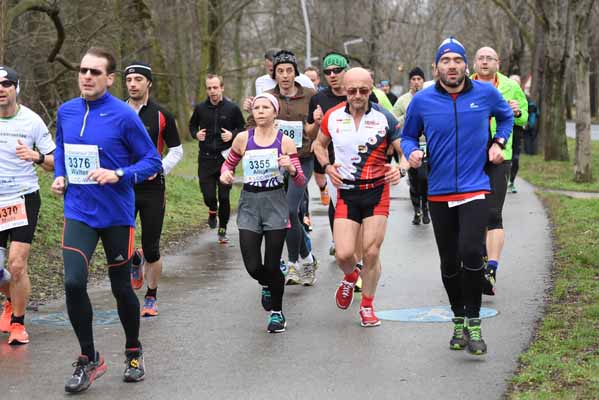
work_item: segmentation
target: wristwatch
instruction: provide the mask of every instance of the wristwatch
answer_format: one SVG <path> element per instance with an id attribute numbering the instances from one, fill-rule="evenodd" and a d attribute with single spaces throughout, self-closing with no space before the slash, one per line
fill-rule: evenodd
<path id="1" fill-rule="evenodd" d="M 39 165 L 42 164 L 45 160 L 45 155 L 38 150 L 39 151 L 37 151 L 39 155 L 39 160 L 37 161 L 35 161 L 33 162 Z"/>
<path id="2" fill-rule="evenodd" d="M 504 140 L 500 138 L 495 138 L 493 141 L 493 143 L 497 144 L 502 150 L 504 150 L 506 146 Z"/>
<path id="3" fill-rule="evenodd" d="M 115 171 L 116 176 L 120 179 L 119 180 L 124 176 L 124 170 L 121 168 L 117 168 Z"/>

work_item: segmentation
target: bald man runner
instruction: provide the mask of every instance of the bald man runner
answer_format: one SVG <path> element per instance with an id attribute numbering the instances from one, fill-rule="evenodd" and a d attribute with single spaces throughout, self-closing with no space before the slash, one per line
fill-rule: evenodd
<path id="1" fill-rule="evenodd" d="M 391 113 L 368 100 L 373 86 L 373 81 L 368 71 L 362 68 L 352 68 L 345 73 L 344 84 L 348 100 L 332 108 L 324 115 L 314 149 L 318 159 L 334 186 L 339 189 L 334 224 L 334 239 L 336 247 L 336 261 L 345 275 L 335 294 L 337 306 L 342 309 L 348 309 L 352 303 L 355 284 L 361 273 L 363 281 L 363 292 L 360 310 L 361 325 L 365 327 L 380 326 L 380 321 L 374 313 L 373 302 L 381 271 L 380 250 L 385 234 L 390 202 L 390 185 L 400 183 L 400 169 L 387 163 L 386 151 L 391 144 L 397 152 L 401 153 L 398 123 Z M 364 266 L 361 272 L 357 267 L 355 253 L 360 227 L 364 229 L 362 238 Z M 332 141 L 336 159 L 334 164 L 330 164 L 327 148 Z"/>

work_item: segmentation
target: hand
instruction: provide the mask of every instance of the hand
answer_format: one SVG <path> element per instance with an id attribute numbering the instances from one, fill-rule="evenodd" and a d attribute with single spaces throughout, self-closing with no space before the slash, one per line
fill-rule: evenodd
<path id="1" fill-rule="evenodd" d="M 386 155 L 388 156 L 392 156 L 394 154 L 395 150 L 396 149 L 392 146 L 390 146 L 387 148 Z"/>
<path id="2" fill-rule="evenodd" d="M 246 97 L 243 103 L 243 109 L 248 112 L 251 112 L 251 105 L 254 99 L 254 97 Z"/>
<path id="3" fill-rule="evenodd" d="M 232 141 L 233 136 L 232 132 L 224 128 L 221 128 L 221 138 L 223 142 L 229 142 L 231 139 Z"/>
<path id="4" fill-rule="evenodd" d="M 152 181 L 153 180 L 157 177 L 158 173 L 156 173 L 146 179 L 149 181 Z"/>
<path id="5" fill-rule="evenodd" d="M 509 100 L 508 103 L 514 114 L 520 114 L 521 112 L 519 104 L 520 103 L 516 100 Z"/>
<path id="6" fill-rule="evenodd" d="M 231 170 L 227 170 L 221 174 L 220 179 L 221 182 L 226 185 L 232 185 L 232 184 L 234 180 L 233 172 Z"/>
<path id="7" fill-rule="evenodd" d="M 59 195 L 63 195 L 65 192 L 66 186 L 65 182 L 65 178 L 62 176 L 58 176 L 60 177 L 56 177 L 51 186 L 51 191 L 55 194 Z"/>
<path id="8" fill-rule="evenodd" d="M 114 170 L 110 170 L 102 168 L 99 168 L 90 172 L 87 177 L 90 180 L 96 181 L 99 185 L 112 184 L 119 182 L 119 178 Z"/>
<path id="9" fill-rule="evenodd" d="M 314 122 L 318 125 L 320 125 L 322 121 L 323 115 L 324 115 L 321 107 L 319 106 L 321 105 L 317 105 L 316 109 L 314 110 L 313 115 Z"/>
<path id="10" fill-rule="evenodd" d="M 400 169 L 408 170 L 410 167 L 410 165 L 407 159 L 404 159 L 406 158 L 402 156 L 400 159 L 399 165 Z"/>
<path id="11" fill-rule="evenodd" d="M 338 168 L 342 166 L 339 162 L 334 164 L 330 164 L 325 168 L 325 172 L 329 177 L 331 181 L 335 187 L 339 187 L 343 182 L 342 183 L 342 178 L 338 171 Z"/>
<path id="12" fill-rule="evenodd" d="M 504 160 L 503 152 L 501 148 L 497 143 L 493 143 L 489 149 L 488 153 L 489 157 L 489 161 L 493 163 L 494 164 L 501 164 Z"/>
<path id="13" fill-rule="evenodd" d="M 204 141 L 206 137 L 206 129 L 204 128 L 205 129 L 201 129 L 197 132 L 196 136 L 199 141 Z"/>
<path id="14" fill-rule="evenodd" d="M 416 150 L 411 153 L 408 162 L 409 160 L 410 167 L 414 168 L 418 168 L 421 166 L 423 157 L 424 157 L 424 152 L 421 150 Z"/>
<path id="15" fill-rule="evenodd" d="M 279 167 L 286 169 L 286 170 L 291 174 L 295 168 L 290 168 L 292 165 L 289 155 L 283 154 L 279 156 L 278 161 Z"/>
<path id="16" fill-rule="evenodd" d="M 18 143 L 16 147 L 16 154 L 21 160 L 34 162 L 39 160 L 39 156 L 38 152 L 31 149 L 24 143 L 23 143 L 21 139 L 16 140 Z"/>
<path id="17" fill-rule="evenodd" d="M 386 169 L 387 167 L 387 171 L 385 174 L 385 181 L 391 183 L 389 184 L 395 185 L 399 183 L 401 178 L 401 176 L 400 169 L 390 164 L 385 164 Z"/>

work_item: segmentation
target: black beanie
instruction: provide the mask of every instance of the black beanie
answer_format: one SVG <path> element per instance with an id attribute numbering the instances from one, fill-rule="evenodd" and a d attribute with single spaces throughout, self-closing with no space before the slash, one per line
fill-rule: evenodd
<path id="1" fill-rule="evenodd" d="M 281 50 L 274 55 L 273 62 L 272 79 L 276 79 L 275 75 L 276 67 L 280 64 L 284 64 L 288 63 L 293 65 L 295 70 L 295 76 L 299 76 L 299 71 L 298 69 L 296 56 L 291 51 L 285 50 Z"/>
<path id="2" fill-rule="evenodd" d="M 126 77 L 129 74 L 135 73 L 138 74 L 145 76 L 149 81 L 152 81 L 152 71 L 151 66 L 147 64 L 142 62 L 139 62 L 135 61 L 137 62 L 132 62 L 130 65 L 125 68 L 124 76 Z"/>
<path id="3" fill-rule="evenodd" d="M 414 67 L 409 73 L 409 77 L 410 79 L 414 76 L 418 76 L 422 77 L 423 80 L 426 80 L 425 75 L 422 69 L 418 67 Z"/>

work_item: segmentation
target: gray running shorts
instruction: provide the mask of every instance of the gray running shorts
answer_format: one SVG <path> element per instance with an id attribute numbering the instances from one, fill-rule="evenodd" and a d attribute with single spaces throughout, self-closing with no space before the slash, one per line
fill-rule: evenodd
<path id="1" fill-rule="evenodd" d="M 266 231 L 285 229 L 289 227 L 289 211 L 286 194 L 283 188 L 267 191 L 253 192 L 242 190 L 238 206 L 237 215 L 237 221 L 238 229 L 244 229 L 259 233 Z"/>

